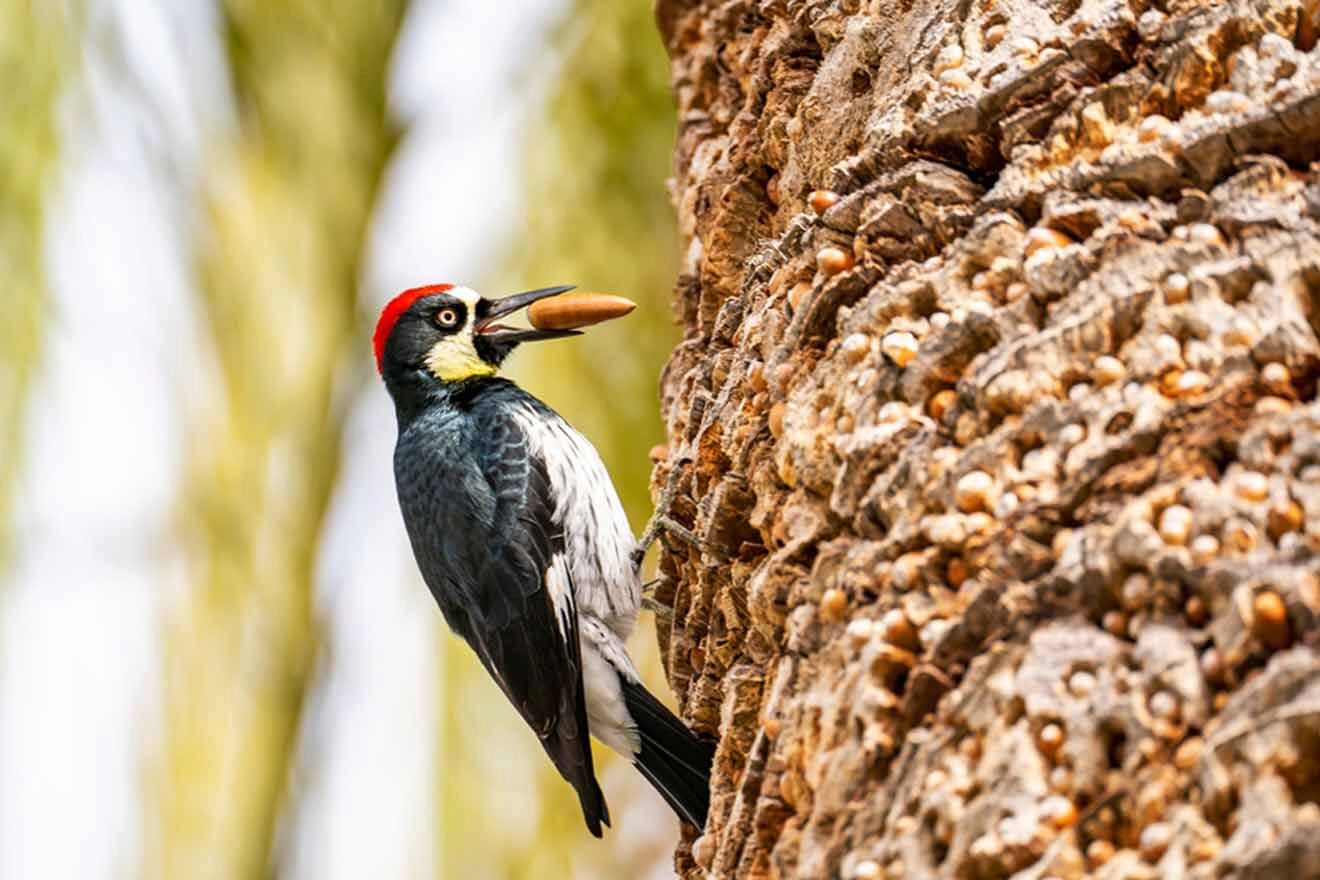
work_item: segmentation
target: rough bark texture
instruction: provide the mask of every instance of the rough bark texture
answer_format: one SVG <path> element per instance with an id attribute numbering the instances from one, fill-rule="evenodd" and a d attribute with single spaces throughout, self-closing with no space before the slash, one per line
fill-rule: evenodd
<path id="1" fill-rule="evenodd" d="M 654 490 L 675 489 L 666 536 L 658 593 L 676 612 L 661 634 L 674 686 L 692 723 L 720 735 L 708 831 L 678 858 L 684 876 L 849 878 L 1320 877 L 1320 404 L 1320 169 L 1320 73 L 1315 0 L 829 0 L 660 0 L 657 17 L 671 54 L 680 119 L 675 194 L 687 256 L 674 301 L 686 334 L 666 368 L 661 393 L 671 443 L 654 472 Z"/>

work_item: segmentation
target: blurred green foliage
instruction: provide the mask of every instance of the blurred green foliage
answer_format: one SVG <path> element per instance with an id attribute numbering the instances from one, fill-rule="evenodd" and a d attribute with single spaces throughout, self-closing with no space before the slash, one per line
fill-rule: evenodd
<path id="1" fill-rule="evenodd" d="M 501 281 L 509 290 L 554 283 L 575 283 L 583 290 L 616 293 L 636 300 L 639 309 L 624 320 L 596 327 L 570 343 L 529 347 L 514 358 L 514 374 L 526 388 L 549 402 L 593 441 L 606 461 L 634 525 L 639 531 L 650 513 L 648 449 L 664 439 L 658 404 L 659 370 L 679 336 L 669 303 L 678 263 L 674 215 L 667 190 L 675 125 L 666 58 L 647 3 L 576 0 L 555 37 L 566 51 L 542 121 L 530 125 L 525 191 L 526 217 L 511 249 L 518 275 Z"/>
<path id="2" fill-rule="evenodd" d="M 4 278 L 4 292 L 0 296 L 0 570 L 10 555 L 11 504 L 23 446 L 24 415 L 27 392 L 38 364 L 46 309 L 43 244 L 48 196 L 59 156 L 57 105 L 76 61 L 76 8 L 70 3 L 29 0 L 0 0 L 0 79 L 6 95 L 0 102 L 0 278 Z"/>
<path id="3" fill-rule="evenodd" d="M 319 643 L 313 608 L 313 569 L 319 534 L 337 474 L 348 360 L 358 354 L 357 289 L 366 232 L 382 172 L 397 139 L 385 112 L 390 55 L 406 8 L 405 0 L 326 4 L 316 0 L 227 0 L 222 6 L 238 128 L 216 139 L 203 181 L 207 215 L 197 261 L 206 326 L 221 386 L 193 416 L 183 507 L 196 587 L 172 614 L 167 635 L 166 738 L 153 806 L 159 839 L 149 858 L 150 873 L 161 878 L 255 878 L 269 876 L 277 821 L 284 810 L 300 717 Z"/>
<path id="4" fill-rule="evenodd" d="M 288 814 L 290 768 L 321 637 L 312 602 L 316 548 L 338 472 L 344 410 L 351 405 L 362 341 L 357 292 L 368 225 L 381 176 L 398 138 L 386 114 L 387 69 L 408 0 L 329 4 L 316 0 L 220 0 L 236 115 L 233 128 L 211 133 L 202 183 L 205 211 L 195 246 L 204 343 L 197 357 L 216 385 L 188 410 L 189 441 L 180 514 L 192 588 L 170 607 L 164 634 L 163 738 L 149 768 L 145 873 L 160 878 L 256 878 L 270 875 L 281 816 Z M 674 133 L 666 61 L 646 3 L 574 0 L 550 40 L 563 51 L 523 72 L 528 84 L 552 79 L 542 114 L 528 130 L 524 179 L 526 215 L 509 237 L 503 274 L 481 285 L 492 293 L 562 282 L 632 297 L 638 312 L 571 342 L 529 346 L 515 358 L 514 377 L 589 435 L 604 457 L 637 530 L 649 512 L 647 450 L 664 439 L 656 400 L 659 368 L 678 335 L 667 304 L 676 266 L 674 223 L 665 187 Z M 586 834 L 576 799 L 464 645 L 446 638 L 439 828 L 442 877 L 633 877 L 668 861 L 673 818 L 642 841 L 615 833 L 601 843 Z M 0 529 L 6 522 L 23 430 L 22 403 L 39 357 L 43 312 L 42 243 L 46 198 L 58 159 L 56 108 L 78 48 L 72 3 L 0 0 L 0 71 L 7 93 L 0 105 L 0 266 L 8 288 L 0 298 Z M 596 752 L 617 825 L 645 784 L 612 757 Z M 634 652 L 651 681 L 659 681 L 649 625 Z"/>
<path id="5" fill-rule="evenodd" d="M 563 17 L 552 40 L 561 50 L 543 114 L 528 126 L 524 180 L 525 220 L 508 238 L 509 272 L 486 279 L 482 287 L 500 293 L 559 283 L 627 296 L 639 303 L 636 313 L 569 341 L 526 346 L 514 356 L 510 375 L 587 435 L 602 454 L 637 532 L 650 514 L 648 450 L 664 438 L 658 403 L 659 370 L 679 335 L 668 303 L 677 267 L 675 223 L 667 189 L 675 126 L 666 59 L 647 3 L 606 0 L 574 0 Z M 649 841 L 625 845 L 616 828 L 629 803 L 617 796 L 609 799 L 616 830 L 602 844 L 586 833 L 575 794 L 544 757 L 511 708 L 503 705 L 468 650 L 447 639 L 444 705 L 463 707 L 449 716 L 441 775 L 444 877 L 635 877 L 667 861 L 676 826 L 663 825 Z M 659 682 L 653 630 L 645 623 L 634 640 L 633 654 L 652 682 Z M 502 773 L 509 787 L 525 786 L 528 775 L 537 775 L 540 792 L 534 804 L 518 812 L 509 792 L 491 773 Z M 492 768 L 491 730 L 516 732 L 512 742 L 495 747 L 503 758 Z M 598 775 L 605 775 L 615 757 L 597 748 Z M 528 82 L 540 80 L 547 72 L 538 67 L 524 71 Z"/>

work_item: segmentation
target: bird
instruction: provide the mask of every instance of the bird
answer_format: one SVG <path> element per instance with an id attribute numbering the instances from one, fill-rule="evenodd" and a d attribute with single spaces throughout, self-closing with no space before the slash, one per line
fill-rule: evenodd
<path id="1" fill-rule="evenodd" d="M 642 591 L 638 548 L 610 475 L 593 445 L 545 403 L 497 373 L 511 352 L 522 343 L 579 335 L 577 330 L 508 327 L 498 321 L 534 303 L 572 290 L 571 286 L 546 287 L 492 300 L 460 285 L 434 284 L 405 290 L 384 305 L 372 338 L 378 371 L 394 404 L 398 429 L 393 462 L 399 506 L 416 563 L 449 628 L 467 644 L 537 738 L 559 773 L 576 791 L 588 831 L 599 839 L 610 820 L 607 804 L 596 778 L 590 742 L 592 736 L 633 764 L 682 820 L 702 830 L 708 813 L 713 741 L 695 734 L 643 685 L 625 646 L 638 616 Z"/>

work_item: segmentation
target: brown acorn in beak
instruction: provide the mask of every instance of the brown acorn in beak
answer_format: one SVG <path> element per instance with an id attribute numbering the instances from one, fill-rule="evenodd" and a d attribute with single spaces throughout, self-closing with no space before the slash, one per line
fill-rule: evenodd
<path id="1" fill-rule="evenodd" d="M 534 301 L 527 309 L 528 319 L 533 327 L 542 330 L 573 330 L 590 326 L 627 315 L 635 309 L 636 304 L 630 300 L 620 296 L 596 293 L 564 294 Z"/>

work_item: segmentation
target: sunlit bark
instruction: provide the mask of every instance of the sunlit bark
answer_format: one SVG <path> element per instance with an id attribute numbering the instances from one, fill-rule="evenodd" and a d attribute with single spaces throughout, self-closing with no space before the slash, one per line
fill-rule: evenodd
<path id="1" fill-rule="evenodd" d="M 675 606 L 666 659 L 689 720 L 720 735 L 708 829 L 679 859 L 684 877 L 762 878 L 1316 877 L 1320 864 L 1315 686 L 1320 670 L 1320 173 L 1320 56 L 1314 0 L 1019 0 L 899 3 L 876 0 L 660 0 L 658 17 L 672 56 L 680 123 L 675 190 L 686 254 L 675 298 L 686 331 L 662 383 L 670 449 L 655 482 L 676 492 L 668 532 L 658 595 Z"/>

